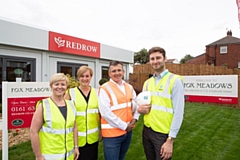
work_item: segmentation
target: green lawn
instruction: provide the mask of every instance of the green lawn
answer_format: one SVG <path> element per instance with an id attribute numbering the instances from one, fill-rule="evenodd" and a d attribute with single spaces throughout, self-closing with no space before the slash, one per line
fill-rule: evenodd
<path id="1" fill-rule="evenodd" d="M 226 108 L 226 107 L 203 104 L 193 103 L 186 103 L 184 119 L 183 124 L 174 145 L 174 151 L 172 160 L 240 160 L 240 109 Z M 126 156 L 125 160 L 146 160 L 144 153 L 141 140 L 141 133 L 143 125 L 142 116 L 133 132 L 133 138 L 130 147 Z M 18 159 L 19 160 L 33 160 L 34 158 L 31 147 L 30 142 L 28 142 L 9 148 L 9 159 L 12 160 Z M 104 160 L 103 156 L 102 143 L 100 143 L 99 148 L 99 160 Z M 0 153 L 0 159 L 3 157 Z"/>

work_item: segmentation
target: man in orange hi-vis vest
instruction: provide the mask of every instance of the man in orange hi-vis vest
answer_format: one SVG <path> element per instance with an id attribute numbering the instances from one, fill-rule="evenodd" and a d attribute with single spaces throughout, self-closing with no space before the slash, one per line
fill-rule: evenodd
<path id="1" fill-rule="evenodd" d="M 111 61 L 109 65 L 109 69 L 108 73 L 109 73 L 110 80 L 101 86 L 99 92 L 99 108 L 101 116 L 101 130 L 103 139 L 104 153 L 105 160 L 123 160 L 129 147 L 131 141 L 132 135 L 132 130 L 135 124 L 138 119 L 140 114 L 136 111 L 132 113 L 131 101 L 136 99 L 136 94 L 132 86 L 123 80 L 124 72 L 122 63 L 118 61 Z"/>

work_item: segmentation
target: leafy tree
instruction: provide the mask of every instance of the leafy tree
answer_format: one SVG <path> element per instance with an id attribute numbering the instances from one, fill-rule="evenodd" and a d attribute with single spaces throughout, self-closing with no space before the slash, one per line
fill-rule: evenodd
<path id="1" fill-rule="evenodd" d="M 134 52 L 134 63 L 146 64 L 149 60 L 149 57 L 147 49 L 144 48 L 142 49 L 138 52 Z"/>
<path id="2" fill-rule="evenodd" d="M 184 56 L 185 57 L 181 59 L 180 62 L 182 64 L 184 64 L 186 61 L 191 59 L 194 58 L 194 57 L 189 54 L 187 54 Z"/>

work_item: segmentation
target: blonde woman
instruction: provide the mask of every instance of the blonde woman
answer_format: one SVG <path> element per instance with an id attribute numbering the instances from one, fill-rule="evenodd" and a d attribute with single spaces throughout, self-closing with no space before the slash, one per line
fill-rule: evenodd
<path id="1" fill-rule="evenodd" d="M 77 87 L 69 89 L 65 96 L 66 99 L 70 99 L 74 101 L 77 112 L 77 115 L 76 122 L 78 126 L 78 140 L 79 152 L 81 153 L 78 159 L 79 160 L 97 160 L 98 158 L 98 151 L 99 131 L 100 121 L 98 109 L 98 98 L 95 89 L 90 86 L 91 79 L 93 75 L 93 73 L 92 69 L 86 66 L 82 66 L 77 70 L 77 75 L 79 82 L 80 85 Z"/>
<path id="2" fill-rule="evenodd" d="M 76 114 L 76 110 L 72 101 L 62 99 L 66 91 L 68 83 L 68 79 L 65 75 L 61 73 L 57 73 L 52 76 L 50 80 L 50 86 L 52 91 L 52 95 L 48 98 L 42 100 L 38 102 L 36 106 L 37 108 L 33 116 L 30 129 L 31 142 L 33 150 L 37 160 L 77 160 L 79 155 L 79 151 L 77 146 L 78 142 L 77 136 Z"/>

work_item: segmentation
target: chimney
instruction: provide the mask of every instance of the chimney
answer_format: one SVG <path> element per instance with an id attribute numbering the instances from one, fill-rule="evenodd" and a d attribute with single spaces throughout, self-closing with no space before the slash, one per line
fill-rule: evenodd
<path id="1" fill-rule="evenodd" d="M 230 29 L 227 33 L 227 36 L 232 36 L 232 31 Z"/>

